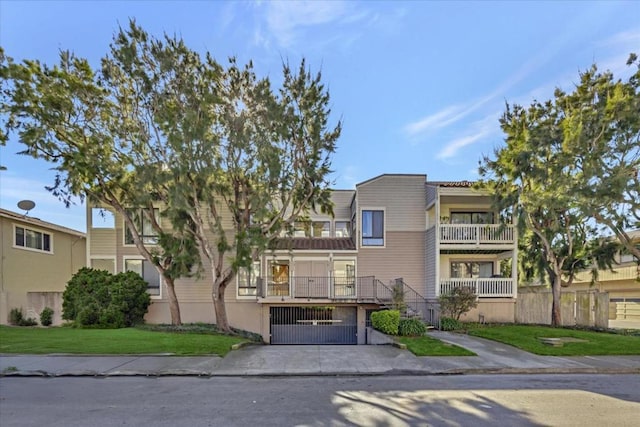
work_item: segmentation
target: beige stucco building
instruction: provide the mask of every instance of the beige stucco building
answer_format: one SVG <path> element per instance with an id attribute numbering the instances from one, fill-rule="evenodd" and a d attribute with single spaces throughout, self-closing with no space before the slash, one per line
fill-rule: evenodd
<path id="1" fill-rule="evenodd" d="M 253 265 L 252 274 L 242 271 L 227 289 L 225 298 L 229 320 L 232 326 L 261 334 L 266 343 L 323 343 L 362 344 L 366 342 L 366 326 L 371 312 L 391 303 L 394 289 L 401 289 L 409 313 L 421 316 L 428 322 L 438 321 L 438 296 L 459 283 L 473 287 L 481 298 L 479 308 L 468 316 L 478 319 L 482 315 L 486 321 L 512 321 L 517 290 L 516 267 L 513 276 L 501 277 L 500 265 L 507 260 L 515 265 L 517 257 L 517 234 L 512 224 L 497 224 L 498 216 L 491 208 L 489 197 L 475 190 L 469 182 L 430 182 L 421 174 L 384 174 L 358 184 L 354 190 L 333 190 L 334 217 L 310 212 L 311 222 L 297 224 L 292 237 L 282 240 Z M 154 267 L 140 256 L 125 228 L 121 216 L 112 213 L 106 220 L 99 209 L 89 206 L 87 213 L 87 259 L 90 266 L 116 272 L 131 270 L 139 272 L 149 283 L 152 303 L 146 320 L 151 323 L 170 323 L 170 318 L 166 289 Z M 183 322 L 215 322 L 211 293 L 211 278 L 206 272 L 204 277 L 177 280 L 176 287 Z M 144 224 L 144 215 L 140 215 L 139 231 L 151 228 Z M 142 234 L 151 245 L 155 236 Z"/>
<path id="2" fill-rule="evenodd" d="M 86 239 L 84 233 L 0 208 L 0 229 L 2 245 L 0 247 L 0 324 L 7 324 L 10 310 L 14 308 L 22 308 L 24 315 L 38 320 L 42 309 L 47 306 L 54 309 L 54 324 L 61 324 L 61 295 L 68 281 L 77 270 L 85 266 L 86 254 Z"/>

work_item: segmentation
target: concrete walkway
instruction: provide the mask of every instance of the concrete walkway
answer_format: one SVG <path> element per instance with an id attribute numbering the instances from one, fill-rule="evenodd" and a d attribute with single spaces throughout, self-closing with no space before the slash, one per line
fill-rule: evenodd
<path id="1" fill-rule="evenodd" d="M 0 375 L 7 376 L 251 376 L 375 375 L 424 375 L 447 374 L 522 373 L 627 373 L 640 374 L 640 356 L 600 356 L 566 357 L 538 356 L 498 343 L 480 338 L 445 332 L 436 331 L 428 333 L 433 337 L 472 350 L 478 356 L 438 357 L 417 357 L 408 351 L 391 346 L 273 346 L 251 345 L 230 352 L 226 357 L 208 356 L 189 357 L 158 355 L 143 356 L 9 355 L 0 355 Z"/>

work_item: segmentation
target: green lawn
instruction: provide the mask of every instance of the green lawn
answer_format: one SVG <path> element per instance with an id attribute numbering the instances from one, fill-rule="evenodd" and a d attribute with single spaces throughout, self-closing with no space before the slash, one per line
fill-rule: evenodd
<path id="1" fill-rule="evenodd" d="M 543 326 L 521 325 L 484 325 L 468 330 L 468 334 L 501 342 L 538 355 L 569 356 L 607 355 L 640 355 L 640 336 L 621 335 L 610 333 L 579 330 L 564 328 L 556 328 Z M 562 347 L 555 347 L 544 343 L 538 338 L 560 338 L 567 337 L 581 339 L 587 342 L 572 342 L 564 343 Z"/>
<path id="2" fill-rule="evenodd" d="M 213 354 L 224 356 L 229 352 L 233 344 L 250 341 L 246 338 L 210 333 L 170 332 L 159 332 L 134 328 L 114 329 L 80 329 L 65 327 L 41 328 L 0 326 L 0 353 L 37 354 L 62 353 L 75 354 L 148 354 L 169 353 L 177 355 L 208 355 Z"/>
<path id="3" fill-rule="evenodd" d="M 399 342 L 407 345 L 407 349 L 417 356 L 473 356 L 476 354 L 463 348 L 450 344 L 441 341 L 427 336 L 421 336 L 417 337 L 398 337 Z"/>

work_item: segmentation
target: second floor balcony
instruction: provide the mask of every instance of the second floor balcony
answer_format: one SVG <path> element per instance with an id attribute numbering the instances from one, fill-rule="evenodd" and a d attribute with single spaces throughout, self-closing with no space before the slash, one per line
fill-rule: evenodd
<path id="1" fill-rule="evenodd" d="M 462 245 L 473 245 L 477 246 L 486 245 L 511 245 L 515 244 L 514 225 L 494 224 L 439 224 L 439 239 L 441 244 Z"/>

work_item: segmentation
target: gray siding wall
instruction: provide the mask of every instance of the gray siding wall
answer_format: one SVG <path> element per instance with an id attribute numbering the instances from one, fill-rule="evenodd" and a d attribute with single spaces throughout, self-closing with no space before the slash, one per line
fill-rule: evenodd
<path id="1" fill-rule="evenodd" d="M 425 298 L 436 298 L 436 288 L 438 279 L 436 273 L 437 256 L 436 247 L 436 228 L 433 227 L 426 231 L 425 248 L 425 267 L 426 287 Z"/>
<path id="2" fill-rule="evenodd" d="M 335 219 L 340 220 L 351 220 L 351 202 L 355 191 L 351 190 L 336 190 L 332 192 L 332 196 L 331 198 L 334 203 L 334 211 Z"/>
<path id="3" fill-rule="evenodd" d="M 426 224 L 425 213 L 426 207 L 424 190 L 426 175 L 385 175 L 357 186 L 358 212 L 357 220 L 358 226 L 358 240 L 361 236 L 361 210 L 369 208 L 385 208 L 385 236 L 384 247 L 363 247 L 359 245 L 358 256 L 358 276 L 374 275 L 387 284 L 391 280 L 402 277 L 407 284 L 424 296 L 425 290 L 425 230 Z"/>
<path id="4" fill-rule="evenodd" d="M 437 186 L 427 185 L 426 188 L 426 204 L 429 205 L 435 202 L 437 197 Z"/>
<path id="5" fill-rule="evenodd" d="M 405 231 L 425 231 L 425 215 L 426 207 L 424 190 L 426 175 L 392 176 L 383 176 L 358 186 L 358 210 L 369 207 L 384 207 L 386 211 L 386 232 Z"/>
<path id="6" fill-rule="evenodd" d="M 387 285 L 392 280 L 402 277 L 407 284 L 423 296 L 425 292 L 424 263 L 424 246 L 425 232 L 386 232 L 386 248 L 360 248 L 357 263 L 357 276 L 368 276 L 373 275 Z"/>

